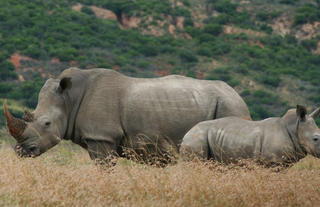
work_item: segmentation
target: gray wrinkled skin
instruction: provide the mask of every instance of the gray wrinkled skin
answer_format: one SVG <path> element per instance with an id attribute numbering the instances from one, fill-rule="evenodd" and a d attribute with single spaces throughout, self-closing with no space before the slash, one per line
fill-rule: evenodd
<path id="1" fill-rule="evenodd" d="M 16 148 L 28 155 L 32 151 L 32 156 L 37 156 L 59 143 L 60 138 L 69 139 L 87 149 L 91 158 L 103 158 L 112 153 L 116 152 L 120 153 L 119 147 L 129 142 L 131 147 L 138 149 L 142 139 L 156 143 L 161 148 L 165 140 L 171 142 L 176 148 L 181 142 L 182 138 L 187 131 L 198 122 L 228 116 L 236 116 L 250 120 L 248 108 L 242 99 L 232 88 L 222 81 L 213 81 L 199 80 L 175 75 L 159 78 L 151 78 L 147 79 L 127 77 L 115 71 L 104 69 L 81 70 L 76 68 L 69 68 L 63 72 L 58 79 L 48 79 L 40 92 L 38 104 L 35 110 L 29 117 L 33 116 L 34 120 L 27 122 L 27 127 L 21 136 L 23 141 L 18 143 Z"/>
<path id="2" fill-rule="evenodd" d="M 306 115 L 306 111 L 304 107 L 298 106 L 304 113 L 294 109 L 290 110 L 281 118 L 270 118 L 260 121 L 250 121 L 235 117 L 228 117 L 215 120 L 201 122 L 194 126 L 184 137 L 181 146 L 180 151 L 184 159 L 188 160 L 197 157 L 201 159 L 212 159 L 226 163 L 240 159 L 254 159 L 268 163 L 292 163 L 304 157 L 309 153 L 317 157 L 320 155 L 320 130 L 317 126 L 313 117 Z M 312 116 L 318 116 L 319 110 L 318 108 Z"/>

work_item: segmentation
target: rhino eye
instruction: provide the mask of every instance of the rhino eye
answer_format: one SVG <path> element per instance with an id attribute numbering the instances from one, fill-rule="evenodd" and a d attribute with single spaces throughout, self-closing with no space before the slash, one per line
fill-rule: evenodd
<path id="1" fill-rule="evenodd" d="M 49 122 L 45 122 L 45 126 L 48 126 L 52 123 L 48 121 Z"/>
<path id="2" fill-rule="evenodd" d="M 317 142 L 318 140 L 318 138 L 313 138 L 313 141 Z"/>
<path id="3" fill-rule="evenodd" d="M 38 148 L 34 147 L 30 147 L 32 148 L 28 149 L 32 152 L 36 150 Z"/>

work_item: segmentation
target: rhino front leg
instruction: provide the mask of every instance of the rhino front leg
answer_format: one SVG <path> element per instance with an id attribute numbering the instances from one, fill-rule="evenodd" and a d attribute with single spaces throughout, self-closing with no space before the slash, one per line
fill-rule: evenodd
<path id="1" fill-rule="evenodd" d="M 180 148 L 180 154 L 183 159 L 188 161 L 192 160 L 196 158 L 201 160 L 205 160 L 209 159 L 209 148 L 208 141 L 207 130 L 204 130 L 196 126 L 196 127 L 192 129 L 187 133 L 183 139 L 183 141 Z"/>
<path id="2" fill-rule="evenodd" d="M 90 158 L 100 164 L 110 164 L 110 161 L 113 160 L 114 157 L 117 156 L 116 150 L 117 148 L 116 144 L 105 141 L 87 140 L 86 139 L 87 144 L 87 148 Z"/>

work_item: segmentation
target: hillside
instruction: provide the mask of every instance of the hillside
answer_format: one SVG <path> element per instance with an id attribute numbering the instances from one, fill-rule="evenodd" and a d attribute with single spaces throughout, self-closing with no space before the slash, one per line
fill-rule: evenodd
<path id="1" fill-rule="evenodd" d="M 299 103 L 307 105 L 310 109 L 316 107 L 320 101 L 320 94 L 318 77 L 320 77 L 320 1 L 312 0 L 165 0 L 158 1 L 154 0 L 77 0 L 41 1 L 14 0 L 0 2 L 0 97 L 9 99 L 15 114 L 20 115 L 23 107 L 34 108 L 37 102 L 37 95 L 46 78 L 57 76 L 63 69 L 73 66 L 84 68 L 100 67 L 113 69 L 132 76 L 141 77 L 154 77 L 172 74 L 180 74 L 201 79 L 218 79 L 226 81 L 238 91 L 246 101 L 255 120 L 283 114 L 286 109 Z M 4 123 L 2 110 L 0 110 L 0 126 Z"/>

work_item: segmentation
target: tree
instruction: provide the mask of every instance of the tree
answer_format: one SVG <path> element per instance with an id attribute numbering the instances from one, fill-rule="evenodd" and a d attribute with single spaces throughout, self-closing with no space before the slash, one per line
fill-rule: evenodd
<path id="1" fill-rule="evenodd" d="M 136 10 L 138 6 L 134 0 L 108 0 L 103 6 L 108 9 L 109 9 L 115 13 L 120 24 L 123 24 L 122 15 L 125 13 L 133 13 L 130 11 Z"/>

